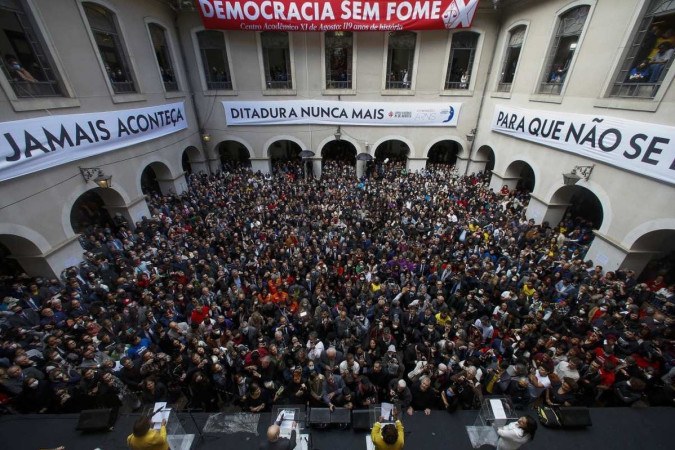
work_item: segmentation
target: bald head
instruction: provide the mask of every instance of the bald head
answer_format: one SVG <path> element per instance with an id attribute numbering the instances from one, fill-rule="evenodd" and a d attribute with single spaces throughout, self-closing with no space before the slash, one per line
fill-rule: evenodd
<path id="1" fill-rule="evenodd" d="M 280 432 L 280 428 L 278 425 L 274 424 L 268 428 L 267 433 L 267 437 L 270 442 L 276 442 L 279 438 Z"/>

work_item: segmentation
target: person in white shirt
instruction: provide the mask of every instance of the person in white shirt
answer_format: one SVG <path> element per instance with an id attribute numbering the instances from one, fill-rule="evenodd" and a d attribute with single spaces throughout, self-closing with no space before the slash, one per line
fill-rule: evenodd
<path id="1" fill-rule="evenodd" d="M 530 416 L 524 416 L 519 418 L 517 422 L 513 422 L 497 429 L 497 434 L 500 436 L 497 444 L 497 450 L 516 450 L 526 443 L 534 439 L 537 427 L 535 419 Z"/>
<path id="2" fill-rule="evenodd" d="M 319 340 L 316 332 L 310 332 L 309 339 L 306 345 L 307 349 L 307 355 L 309 359 L 313 361 L 319 359 L 324 350 L 324 344 Z"/>
<path id="3" fill-rule="evenodd" d="M 578 369 L 581 363 L 580 359 L 576 358 L 573 358 L 568 361 L 561 361 L 555 366 L 554 372 L 561 380 L 566 377 L 572 378 L 576 382 L 580 377 Z"/>

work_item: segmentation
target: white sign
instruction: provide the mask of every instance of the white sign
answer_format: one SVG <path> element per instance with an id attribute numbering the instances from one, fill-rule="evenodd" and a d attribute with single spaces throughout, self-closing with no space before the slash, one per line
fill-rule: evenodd
<path id="1" fill-rule="evenodd" d="M 49 116 L 32 119 L 0 123 L 0 181 L 14 178 L 63 164 L 136 144 L 170 134 L 187 128 L 188 124 L 183 102 L 145 108 L 95 113 Z"/>
<path id="2" fill-rule="evenodd" d="M 675 127 L 628 120 L 605 116 L 585 115 L 523 109 L 496 105 L 491 130 L 520 139 L 534 142 L 589 158 L 642 175 L 670 183 L 675 185 Z"/>
<path id="3" fill-rule="evenodd" d="M 224 101 L 223 105 L 228 125 L 258 125 L 303 124 L 360 125 L 375 126 L 434 126 L 441 127 L 457 126 L 461 103 L 401 103 L 379 102 L 351 102 L 302 100 L 298 101 Z"/>

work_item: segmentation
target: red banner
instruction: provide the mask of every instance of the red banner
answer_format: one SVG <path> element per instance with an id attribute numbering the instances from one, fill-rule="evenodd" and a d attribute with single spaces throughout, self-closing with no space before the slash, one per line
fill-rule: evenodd
<path id="1" fill-rule="evenodd" d="M 205 27 L 211 29 L 262 31 L 299 31 L 303 32 L 318 31 L 376 31 L 425 30 L 467 28 L 471 26 L 479 0 L 442 0 L 426 1 L 376 0 L 367 1 L 335 0 L 312 1 L 308 0 L 196 0 Z"/>

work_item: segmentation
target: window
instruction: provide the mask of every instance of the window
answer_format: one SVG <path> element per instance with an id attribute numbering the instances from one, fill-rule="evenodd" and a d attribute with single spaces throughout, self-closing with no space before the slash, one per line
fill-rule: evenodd
<path id="1" fill-rule="evenodd" d="M 264 32 L 260 34 L 266 89 L 292 89 L 292 80 L 289 36 L 287 32 Z"/>
<path id="2" fill-rule="evenodd" d="M 150 23 L 148 26 L 153 46 L 154 51 L 164 86 L 166 92 L 177 91 L 179 90 L 167 42 L 166 34 L 166 30 L 158 24 Z"/>
<path id="3" fill-rule="evenodd" d="M 101 58 L 114 93 L 119 94 L 124 94 L 137 92 L 135 85 L 130 69 L 130 64 L 124 50 L 118 29 L 116 23 L 116 19 L 114 13 L 99 5 L 91 3 L 84 3 L 83 7 Z"/>
<path id="4" fill-rule="evenodd" d="M 672 63 L 675 46 L 675 0 L 652 0 L 640 24 L 636 35 L 631 45 L 610 93 L 611 97 L 653 98 L 659 89 Z"/>
<path id="5" fill-rule="evenodd" d="M 337 32 L 327 32 L 324 37 L 325 43 L 325 61 L 326 89 L 352 89 L 353 45 L 353 33 L 349 32 L 339 31 Z"/>
<path id="6" fill-rule="evenodd" d="M 445 85 L 445 90 L 454 89 L 468 89 L 469 87 L 479 34 L 474 32 L 457 32 L 452 35 L 452 40 Z"/>
<path id="7" fill-rule="evenodd" d="M 394 32 L 390 33 L 388 41 L 387 66 L 386 80 L 385 89 L 410 89 L 413 70 L 416 42 L 417 35 L 413 32 Z"/>
<path id="8" fill-rule="evenodd" d="M 586 21 L 590 7 L 586 5 L 571 9 L 560 17 L 558 22 L 554 39 L 548 55 L 544 73 L 539 88 L 539 93 L 557 95 L 561 93 L 566 78 L 569 72 L 571 63 L 574 55 L 577 48 L 578 42 Z"/>
<path id="9" fill-rule="evenodd" d="M 499 82 L 497 88 L 497 92 L 510 92 L 517 67 L 525 34 L 526 28 L 523 24 L 523 26 L 519 26 L 510 31 L 508 45 L 505 54 Z"/>
<path id="10" fill-rule="evenodd" d="M 217 31 L 199 31 L 197 35 L 203 68 L 205 78 L 208 90 L 231 90 L 232 86 L 225 40 L 223 32 Z"/>
<path id="11" fill-rule="evenodd" d="M 28 98 L 62 96 L 62 91 L 48 56 L 44 50 L 45 46 L 37 32 L 37 27 L 34 23 L 32 17 L 26 13 L 25 7 L 18 0 L 0 0 L 0 44 L 3 54 L 2 69 L 17 98 Z"/>

